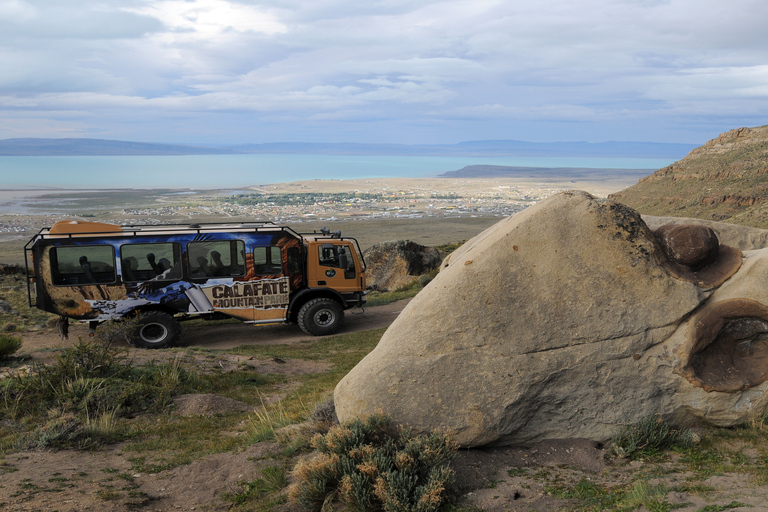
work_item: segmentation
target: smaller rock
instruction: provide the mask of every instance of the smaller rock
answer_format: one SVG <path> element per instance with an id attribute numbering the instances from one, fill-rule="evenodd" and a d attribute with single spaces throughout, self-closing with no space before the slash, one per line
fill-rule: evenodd
<path id="1" fill-rule="evenodd" d="M 658 228 L 655 233 L 667 257 L 672 261 L 696 271 L 712 263 L 717 259 L 719 250 L 719 240 L 713 229 L 707 226 L 695 225 L 679 225 L 667 224 Z"/>
<path id="2" fill-rule="evenodd" d="M 13 313 L 13 310 L 11 306 L 8 302 L 4 300 L 0 300 L 0 313 Z"/>
<path id="3" fill-rule="evenodd" d="M 386 291 L 408 283 L 418 276 L 439 267 L 441 261 L 441 257 L 437 249 L 424 246 L 408 240 L 398 240 L 375 244 L 365 251 L 363 255 L 367 266 L 366 274 L 368 287 L 375 290 Z"/>

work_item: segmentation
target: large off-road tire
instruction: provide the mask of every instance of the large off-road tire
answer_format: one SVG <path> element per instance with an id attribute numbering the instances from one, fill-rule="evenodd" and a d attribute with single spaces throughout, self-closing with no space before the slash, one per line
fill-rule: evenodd
<path id="1" fill-rule="evenodd" d="M 132 333 L 129 342 L 134 346 L 140 348 L 158 349 L 173 346 L 179 337 L 181 329 L 178 321 L 168 314 L 157 311 L 151 311 L 138 314 L 136 321 L 136 327 Z"/>
<path id="2" fill-rule="evenodd" d="M 309 301 L 303 305 L 298 314 L 297 318 L 297 322 L 301 329 L 308 334 L 316 336 L 320 336 L 333 334 L 339 331 L 343 325 L 344 319 L 344 313 L 342 308 L 339 303 L 334 300 L 325 298 L 317 298 Z"/>

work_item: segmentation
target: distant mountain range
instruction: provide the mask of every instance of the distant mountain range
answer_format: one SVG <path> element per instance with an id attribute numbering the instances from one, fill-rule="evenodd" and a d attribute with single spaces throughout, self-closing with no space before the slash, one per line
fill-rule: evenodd
<path id="1" fill-rule="evenodd" d="M 697 146 L 690 144 L 637 142 L 605 142 L 599 143 L 577 142 L 530 142 L 511 140 L 466 141 L 455 144 L 432 145 L 336 143 L 273 143 L 230 145 L 164 144 L 94 139 L 66 138 L 58 139 L 29 138 L 0 139 L 0 156 L 129 156 L 259 154 L 304 154 L 349 155 L 416 156 L 467 156 L 490 157 L 516 156 L 525 157 L 613 157 L 636 158 L 681 158 Z"/>
<path id="2" fill-rule="evenodd" d="M 620 176 L 627 178 L 643 178 L 654 171 L 650 169 L 612 169 L 608 168 L 538 167 L 523 167 L 488 165 L 470 165 L 455 171 L 450 171 L 437 175 L 441 178 L 465 179 L 470 178 L 505 178 L 528 179 L 532 178 L 543 179 L 560 179 L 564 178 L 586 180 L 590 179 L 595 180 L 614 178 Z"/>
<path id="3" fill-rule="evenodd" d="M 742 128 L 731 130 L 695 149 L 684 158 L 642 179 L 635 185 L 610 196 L 614 200 L 629 205 L 643 214 L 660 216 L 692 217 L 768 229 L 768 126 L 752 128 Z"/>

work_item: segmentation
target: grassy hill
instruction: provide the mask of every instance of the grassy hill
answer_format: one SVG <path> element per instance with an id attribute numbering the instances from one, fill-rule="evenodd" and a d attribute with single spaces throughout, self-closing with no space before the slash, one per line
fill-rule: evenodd
<path id="1" fill-rule="evenodd" d="M 644 214 L 662 216 L 692 217 L 763 228 L 768 228 L 768 126 L 753 128 L 740 128 L 729 131 L 690 152 L 685 158 L 642 179 L 635 185 L 610 196 L 610 198 L 628 205 Z"/>

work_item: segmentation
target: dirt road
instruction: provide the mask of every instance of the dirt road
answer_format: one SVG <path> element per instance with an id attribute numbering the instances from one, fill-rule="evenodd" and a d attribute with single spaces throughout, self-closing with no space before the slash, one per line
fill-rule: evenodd
<path id="1" fill-rule="evenodd" d="M 198 347 L 212 349 L 228 349 L 243 345 L 262 344 L 294 344 L 314 337 L 307 335 L 295 324 L 280 324 L 264 326 L 256 326 L 239 322 L 213 322 L 209 324 L 182 324 L 182 332 L 177 347 Z M 340 333 L 358 332 L 388 327 L 411 299 L 407 299 L 381 306 L 366 308 L 363 313 L 359 308 L 350 310 L 345 313 L 345 325 Z M 67 346 L 88 334 L 87 324 L 71 323 L 69 330 L 69 340 L 61 340 L 55 331 L 24 332 L 21 353 L 32 353 L 42 349 Z"/>

